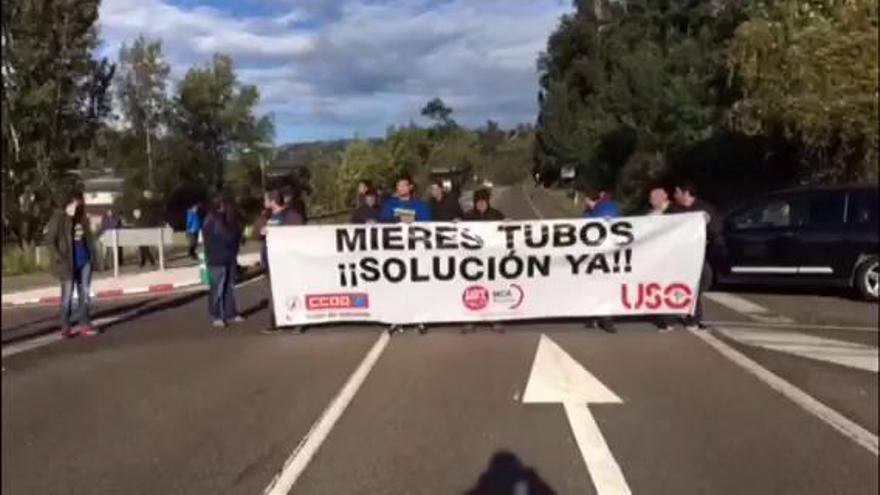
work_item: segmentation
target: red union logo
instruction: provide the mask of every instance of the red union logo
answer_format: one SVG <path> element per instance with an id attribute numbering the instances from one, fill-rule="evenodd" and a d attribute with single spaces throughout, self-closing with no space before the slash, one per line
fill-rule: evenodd
<path id="1" fill-rule="evenodd" d="M 631 298 L 629 284 L 621 284 L 621 302 L 626 309 L 640 309 L 645 308 L 651 310 L 663 308 L 675 310 L 680 310 L 689 307 L 693 301 L 693 290 L 684 283 L 673 283 L 665 286 L 652 282 L 650 283 L 640 283 L 636 286 L 635 293 Z"/>
<path id="2" fill-rule="evenodd" d="M 351 309 L 369 309 L 369 298 L 367 293 L 335 293 L 333 294 L 313 294 L 305 296 L 305 302 L 307 310 Z"/>
<path id="3" fill-rule="evenodd" d="M 478 311 L 484 309 L 489 304 L 490 298 L 490 294 L 489 290 L 482 286 L 478 285 L 474 285 L 465 289 L 462 295 L 462 302 L 466 308 L 472 311 Z"/>

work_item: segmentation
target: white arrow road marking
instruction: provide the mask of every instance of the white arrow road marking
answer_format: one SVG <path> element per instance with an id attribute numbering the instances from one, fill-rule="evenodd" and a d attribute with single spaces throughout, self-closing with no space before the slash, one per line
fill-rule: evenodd
<path id="1" fill-rule="evenodd" d="M 623 495 L 632 493 L 600 430 L 588 407 L 589 403 L 624 403 L 619 397 L 596 378 L 546 335 L 542 333 L 523 397 L 523 403 L 562 403 L 575 439 L 598 495 Z"/>
<path id="2" fill-rule="evenodd" d="M 877 348 L 849 342 L 813 336 L 795 332 L 750 329 L 728 328 L 718 328 L 721 333 L 741 343 L 752 346 L 792 354 L 810 359 L 818 360 L 867 371 L 877 372 L 880 367 L 879 357 Z"/>

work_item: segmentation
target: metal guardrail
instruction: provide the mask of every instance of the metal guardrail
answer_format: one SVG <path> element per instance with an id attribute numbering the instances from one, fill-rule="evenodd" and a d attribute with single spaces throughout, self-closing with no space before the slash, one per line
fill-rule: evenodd
<path id="1" fill-rule="evenodd" d="M 165 270 L 165 263 L 164 254 L 165 246 L 173 243 L 173 229 L 167 227 L 143 228 L 124 228 L 107 230 L 100 236 L 99 241 L 105 246 L 112 247 L 114 272 L 114 278 L 118 277 L 119 269 L 119 247 L 135 247 L 156 245 L 158 251 L 160 272 Z"/>

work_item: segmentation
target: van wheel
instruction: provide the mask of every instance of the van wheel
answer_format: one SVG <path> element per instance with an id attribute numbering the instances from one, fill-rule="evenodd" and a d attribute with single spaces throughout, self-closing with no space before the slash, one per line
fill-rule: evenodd
<path id="1" fill-rule="evenodd" d="M 857 268 L 854 279 L 854 285 L 860 296 L 864 299 L 870 301 L 878 301 L 878 295 L 880 295 L 880 258 L 875 255 L 866 258 Z"/>

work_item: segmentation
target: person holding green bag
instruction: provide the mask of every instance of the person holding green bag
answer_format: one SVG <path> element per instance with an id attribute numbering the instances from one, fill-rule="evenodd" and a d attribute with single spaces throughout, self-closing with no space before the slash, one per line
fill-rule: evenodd
<path id="1" fill-rule="evenodd" d="M 234 293 L 238 267 L 237 259 L 242 237 L 242 229 L 233 201 L 224 197 L 218 197 L 213 202 L 212 212 L 207 218 L 203 227 L 206 262 L 208 267 L 210 292 L 209 299 L 209 313 L 213 321 L 213 327 L 225 328 L 230 321 L 237 323 L 245 321 L 238 313 Z"/>

